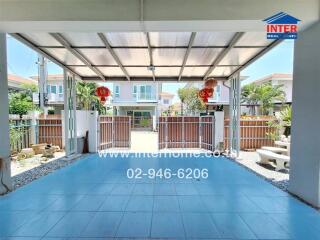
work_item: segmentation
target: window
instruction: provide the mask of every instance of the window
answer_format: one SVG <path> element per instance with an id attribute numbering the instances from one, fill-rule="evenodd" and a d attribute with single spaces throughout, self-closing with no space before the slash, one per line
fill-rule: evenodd
<path id="1" fill-rule="evenodd" d="M 115 97 L 120 97 L 120 87 L 121 86 L 117 85 L 115 87 Z"/>
<path id="2" fill-rule="evenodd" d="M 135 84 L 133 87 L 133 93 L 132 93 L 134 98 L 138 97 L 137 96 L 137 87 Z"/>
<path id="3" fill-rule="evenodd" d="M 163 99 L 163 104 L 169 104 L 169 99 Z"/>
<path id="4" fill-rule="evenodd" d="M 139 89 L 139 99 L 149 100 L 152 99 L 152 86 L 150 85 L 140 85 L 138 91 Z"/>
<path id="5" fill-rule="evenodd" d="M 55 93 L 57 93 L 57 86 L 55 85 L 51 85 L 51 93 L 57 94 Z"/>
<path id="6" fill-rule="evenodd" d="M 47 85 L 47 92 L 48 94 L 52 91 L 49 90 L 51 89 L 51 85 Z"/>
<path id="7" fill-rule="evenodd" d="M 63 94 L 63 86 L 61 85 L 59 85 L 59 94 Z"/>

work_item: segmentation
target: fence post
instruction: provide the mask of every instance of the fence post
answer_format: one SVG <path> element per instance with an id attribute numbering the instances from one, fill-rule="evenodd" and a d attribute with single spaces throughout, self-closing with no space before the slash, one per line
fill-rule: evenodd
<path id="1" fill-rule="evenodd" d="M 199 120 L 199 148 L 203 148 L 202 147 L 201 145 L 203 144 L 201 144 L 202 140 L 202 125 L 201 127 L 202 123 L 202 118 L 200 115 Z"/>
<path id="2" fill-rule="evenodd" d="M 30 135 L 31 135 L 30 139 L 31 137 L 31 142 L 32 144 L 36 144 L 38 143 L 37 138 L 37 118 L 36 113 L 32 113 L 31 118 L 31 125 L 30 127 L 31 131 Z"/>
<path id="3" fill-rule="evenodd" d="M 166 132 L 165 137 L 165 148 L 168 148 L 168 117 L 165 117 L 166 121 L 165 124 L 166 122 L 165 129 L 165 134 Z"/>
<path id="4" fill-rule="evenodd" d="M 183 149 L 185 146 L 185 133 L 184 135 L 185 128 L 184 123 L 185 125 L 184 116 L 182 116 L 182 145 Z"/>

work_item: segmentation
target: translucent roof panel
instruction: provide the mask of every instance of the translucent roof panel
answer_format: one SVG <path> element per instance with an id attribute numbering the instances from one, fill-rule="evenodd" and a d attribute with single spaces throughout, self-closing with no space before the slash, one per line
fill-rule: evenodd
<path id="1" fill-rule="evenodd" d="M 229 53 L 224 57 L 220 63 L 220 65 L 242 65 L 246 62 L 251 58 L 253 57 L 263 49 L 259 48 L 232 48 Z"/>
<path id="2" fill-rule="evenodd" d="M 126 67 L 126 69 L 129 75 L 132 76 L 147 76 L 151 77 L 152 75 L 152 71 L 148 70 L 147 67 Z"/>
<path id="3" fill-rule="evenodd" d="M 49 33 L 23 33 L 22 36 L 23 36 L 35 44 L 35 45 L 40 46 L 62 46 L 59 42 L 54 39 Z"/>
<path id="4" fill-rule="evenodd" d="M 158 77 L 168 77 L 172 76 L 177 77 L 179 76 L 179 73 L 181 68 L 179 67 L 156 67 L 155 71 L 155 75 Z"/>
<path id="5" fill-rule="evenodd" d="M 217 66 L 212 72 L 210 75 L 211 76 L 217 76 L 215 77 L 222 76 L 228 76 L 235 71 L 238 67 L 233 66 L 232 68 L 232 66 L 226 67 L 221 67 Z"/>
<path id="6" fill-rule="evenodd" d="M 222 50 L 222 48 L 194 48 L 196 49 L 191 49 L 187 62 L 187 65 L 211 65 L 218 55 Z"/>
<path id="7" fill-rule="evenodd" d="M 112 33 L 106 33 L 107 38 L 111 46 L 115 47 L 124 46 L 147 46 L 147 40 L 145 34 L 140 32 L 132 32 L 128 33 L 124 32 L 120 32 L 118 33 L 114 32 Z"/>
<path id="8" fill-rule="evenodd" d="M 150 63 L 149 54 L 147 49 L 114 49 L 115 52 L 120 59 L 121 63 L 124 65 L 149 65 Z"/>
<path id="9" fill-rule="evenodd" d="M 190 39 L 191 33 L 189 32 L 152 32 L 149 34 L 150 38 L 151 46 L 188 46 Z"/>
<path id="10" fill-rule="evenodd" d="M 86 66 L 82 67 L 69 67 L 77 73 L 82 76 L 89 77 L 93 76 L 97 76 L 97 74 L 88 67 L 84 67 Z"/>
<path id="11" fill-rule="evenodd" d="M 65 64 L 66 65 L 84 65 L 84 63 L 78 58 L 74 56 L 71 52 L 66 49 L 62 48 L 57 49 L 53 48 L 43 48 L 43 50 L 52 56 L 59 61 Z"/>
<path id="12" fill-rule="evenodd" d="M 150 81 L 152 78 L 152 72 L 147 69 L 153 59 L 156 77 L 172 77 L 172 79 L 177 79 L 185 58 L 187 56 L 182 75 L 185 77 L 197 77 L 197 81 L 203 78 L 211 65 L 215 63 L 217 66 L 210 75 L 227 79 L 236 70 L 241 66 L 247 66 L 249 60 L 257 56 L 260 57 L 259 53 L 264 49 L 269 50 L 278 43 L 270 45 L 275 40 L 266 40 L 266 32 L 245 32 L 232 48 L 227 51 L 223 58 L 219 58 L 236 34 L 235 32 L 219 31 L 215 32 L 196 32 L 193 44 L 188 55 L 186 55 L 192 32 L 149 32 L 152 59 L 150 59 L 146 32 L 112 32 L 104 33 L 104 35 L 111 46 L 111 50 L 105 47 L 97 32 L 66 32 L 60 33 L 61 37 L 67 42 L 64 47 L 58 42 L 48 33 L 14 33 L 11 35 L 37 51 L 37 47 L 47 53 L 47 57 L 53 61 L 56 59 L 61 66 L 70 67 L 82 77 L 94 76 L 100 78 L 86 64 L 95 66 L 107 77 L 123 77 L 125 80 L 125 75 L 121 69 L 124 67 L 128 73 L 129 77 L 145 77 Z M 73 55 L 73 49 L 68 49 L 69 45 L 87 59 L 88 63 L 81 61 L 82 57 Z"/>
<path id="13" fill-rule="evenodd" d="M 153 59 L 154 65 L 182 65 L 183 61 L 186 51 L 186 49 L 154 49 L 153 52 Z"/>
<path id="14" fill-rule="evenodd" d="M 63 37 L 73 46 L 104 46 L 103 42 L 101 40 L 96 33 L 76 33 L 72 32 L 74 33 L 63 33 Z"/>
<path id="15" fill-rule="evenodd" d="M 98 67 L 99 70 L 106 76 L 124 76 L 124 74 L 120 67 Z"/>
<path id="16" fill-rule="evenodd" d="M 267 46 L 272 43 L 273 40 L 267 39 L 266 37 L 266 33 L 264 32 L 247 32 L 241 37 L 235 45 L 236 46 Z"/>
<path id="17" fill-rule="evenodd" d="M 206 72 L 209 68 L 210 67 L 185 67 L 183 72 L 182 76 L 190 77 L 195 76 L 199 77 L 204 76 Z"/>
<path id="18" fill-rule="evenodd" d="M 231 40 L 235 33 L 231 32 L 197 32 L 196 35 L 193 45 L 194 46 L 227 46 Z"/>
<path id="19" fill-rule="evenodd" d="M 93 65 L 117 65 L 116 61 L 114 59 L 108 50 L 104 48 L 100 49 L 96 49 L 87 48 L 83 49 L 78 49 L 78 51 L 82 53 Z"/>

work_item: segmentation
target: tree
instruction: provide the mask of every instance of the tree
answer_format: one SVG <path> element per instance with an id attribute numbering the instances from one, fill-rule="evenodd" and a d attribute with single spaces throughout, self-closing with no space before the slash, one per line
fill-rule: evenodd
<path id="1" fill-rule="evenodd" d="M 181 116 L 185 115 L 184 114 L 184 105 L 186 98 L 188 90 L 187 92 L 186 88 L 181 88 L 179 89 L 178 90 L 178 95 L 180 99 L 181 103 Z"/>
<path id="2" fill-rule="evenodd" d="M 183 115 L 183 106 L 187 107 L 186 108 L 186 112 L 189 113 L 194 114 L 205 109 L 205 105 L 202 102 L 198 97 L 198 95 L 199 89 L 195 87 L 192 87 L 188 88 L 181 88 L 178 90 L 178 94 L 181 101 L 181 115 Z"/>
<path id="3" fill-rule="evenodd" d="M 246 85 L 242 88 L 241 96 L 242 100 L 240 101 L 248 103 L 249 105 L 251 114 L 255 115 L 255 106 L 259 104 L 261 107 L 261 113 L 264 115 L 268 115 L 270 110 L 273 106 L 275 101 L 279 101 L 283 102 L 285 99 L 285 93 L 282 89 L 283 85 L 278 85 L 274 86 L 270 83 L 266 83 L 261 85 L 257 85 L 253 83 L 252 84 Z"/>
<path id="4" fill-rule="evenodd" d="M 247 103 L 249 106 L 249 113 L 253 115 L 256 115 L 256 106 L 257 106 L 259 102 L 259 98 L 258 87 L 256 84 L 251 83 L 242 87 L 241 94 L 241 102 L 243 103 Z"/>
<path id="5" fill-rule="evenodd" d="M 95 91 L 97 87 L 96 83 L 77 82 L 76 87 L 76 91 L 78 107 L 79 109 L 88 110 L 96 109 L 99 113 L 100 114 L 105 114 L 106 112 L 106 108 L 101 103 L 99 98 L 95 95 Z"/>
<path id="6" fill-rule="evenodd" d="M 32 97 L 25 92 L 18 92 L 14 93 L 11 93 L 9 96 L 9 113 L 12 114 L 17 114 L 21 117 L 22 115 L 27 114 L 27 112 L 35 109 L 36 108 L 34 104 L 33 105 Z"/>

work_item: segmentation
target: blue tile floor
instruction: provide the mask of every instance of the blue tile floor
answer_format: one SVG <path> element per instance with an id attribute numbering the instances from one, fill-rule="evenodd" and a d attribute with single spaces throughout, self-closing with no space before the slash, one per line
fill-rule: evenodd
<path id="1" fill-rule="evenodd" d="M 309 240 L 320 239 L 320 214 L 316 211 L 231 161 L 222 157 L 218 158 L 206 157 L 169 157 L 139 158 L 134 155 L 127 157 L 110 157 L 101 158 L 97 155 L 88 155 L 75 163 L 31 183 L 5 196 L 0 197 L 0 239 L 53 239 L 160 239 L 294 239 Z M 136 179 L 127 179 L 127 168 L 141 168 L 144 174 L 150 169 L 171 169 L 171 173 L 176 173 L 178 169 L 208 169 L 208 178 L 196 179 L 180 179 L 176 176 L 169 179 L 161 179 L 160 175 L 154 179 L 144 175 Z"/>

